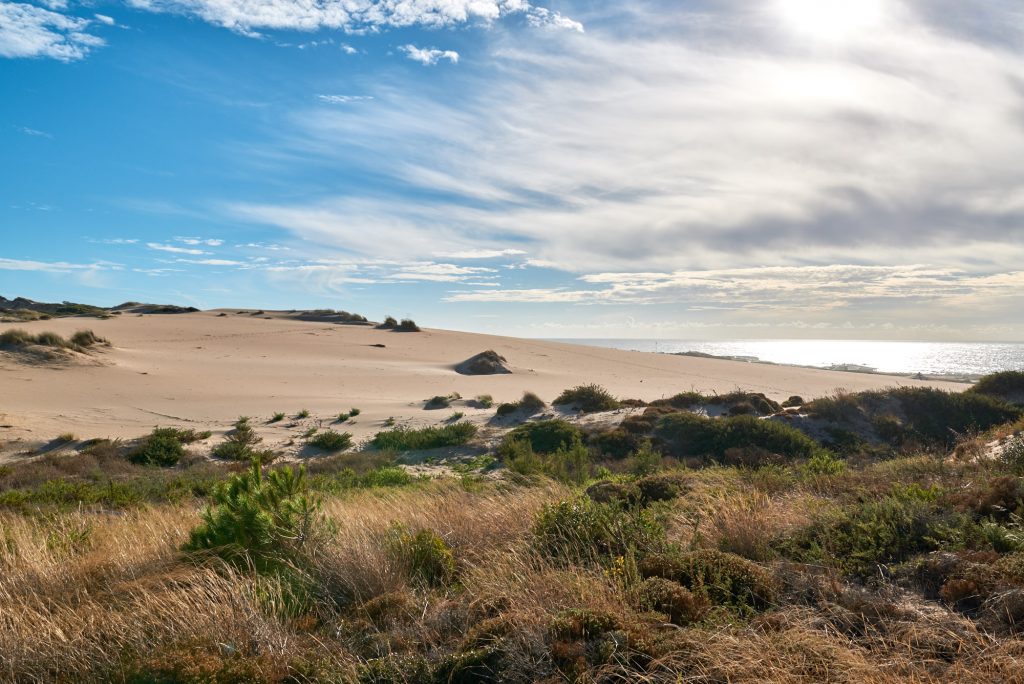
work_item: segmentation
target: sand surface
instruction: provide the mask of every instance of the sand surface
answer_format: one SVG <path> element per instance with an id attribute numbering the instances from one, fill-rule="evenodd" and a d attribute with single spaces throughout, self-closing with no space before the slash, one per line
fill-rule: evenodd
<path id="1" fill-rule="evenodd" d="M 367 327 L 287 320 L 275 314 L 271 320 L 231 311 L 224 317 L 215 312 L 175 315 L 124 315 L 107 320 L 72 318 L 0 326 L 67 335 L 86 328 L 110 340 L 112 347 L 93 355 L 98 363 L 76 364 L 60 368 L 26 365 L 0 357 L 0 458 L 9 458 L 71 431 L 80 439 L 99 437 L 137 438 L 157 425 L 192 427 L 222 434 L 239 415 L 251 416 L 269 447 L 283 447 L 311 426 L 330 427 L 350 432 L 359 440 L 372 437 L 390 416 L 403 425 L 439 424 L 457 410 L 476 422 L 485 422 L 494 412 L 474 409 L 461 400 L 448 409 L 425 411 L 422 404 L 429 397 L 457 392 L 467 399 L 490 393 L 496 402 L 516 400 L 528 389 L 549 402 L 566 387 L 597 382 L 619 397 L 653 400 L 683 391 L 724 392 L 741 389 L 765 394 L 780 401 L 796 393 L 810 399 L 842 388 L 854 391 L 898 385 L 927 385 L 962 391 L 965 385 L 888 376 L 819 370 L 585 347 L 560 343 L 437 330 L 401 334 Z M 515 372 L 509 375 L 467 376 L 454 372 L 453 365 L 490 348 L 505 357 Z M 332 424 L 336 415 L 357 406 L 362 414 L 342 426 Z M 272 425 L 265 424 L 275 412 L 287 412 L 288 419 Z M 293 419 L 302 408 L 311 411 L 308 419 Z"/>

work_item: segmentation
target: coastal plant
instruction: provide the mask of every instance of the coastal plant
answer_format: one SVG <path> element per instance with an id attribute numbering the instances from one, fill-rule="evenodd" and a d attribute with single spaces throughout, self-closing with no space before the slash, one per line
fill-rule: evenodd
<path id="1" fill-rule="evenodd" d="M 281 422 L 286 416 L 284 412 L 275 412 L 269 421 L 270 423 L 274 423 Z"/>
<path id="2" fill-rule="evenodd" d="M 657 423 L 654 434 L 663 445 L 667 455 L 678 457 L 702 457 L 709 460 L 724 461 L 728 455 L 740 459 L 751 450 L 768 455 L 777 454 L 786 458 L 809 458 L 823 450 L 819 444 L 802 432 L 781 422 L 760 419 L 753 416 L 740 416 L 712 419 L 690 413 L 680 412 L 664 416 Z"/>
<path id="3" fill-rule="evenodd" d="M 564 391 L 552 402 L 556 405 L 570 405 L 584 413 L 590 413 L 614 410 L 620 406 L 619 401 L 604 388 L 596 384 L 580 385 Z"/>
<path id="4" fill-rule="evenodd" d="M 296 417 L 299 419 L 305 419 L 310 417 L 310 411 L 307 409 L 302 409 L 297 413 Z"/>
<path id="5" fill-rule="evenodd" d="M 403 566 L 412 577 L 428 586 L 441 586 L 450 582 L 455 577 L 456 567 L 454 554 L 448 544 L 432 530 L 425 528 L 413 533 L 403 524 L 396 522 L 388 529 L 388 545 L 391 556 L 399 565 Z"/>
<path id="6" fill-rule="evenodd" d="M 546 407 L 545 402 L 532 392 L 525 392 L 520 400 L 516 402 L 498 404 L 496 411 L 497 416 L 505 416 L 520 412 L 526 415 L 533 415 Z"/>
<path id="7" fill-rule="evenodd" d="M 585 496 L 575 498 L 546 505 L 537 513 L 532 529 L 534 548 L 542 555 L 551 559 L 569 563 L 607 562 L 617 557 L 643 555 L 665 550 L 667 545 L 664 527 L 648 509 L 633 507 L 624 507 L 614 503 L 598 503 Z"/>
<path id="8" fill-rule="evenodd" d="M 526 423 L 517 427 L 506 435 L 505 440 L 515 440 L 526 439 L 536 453 L 552 453 L 561 448 L 567 447 L 582 438 L 582 433 L 578 427 L 562 419 L 554 419 Z"/>
<path id="9" fill-rule="evenodd" d="M 263 474 L 258 460 L 254 460 L 247 471 L 233 476 L 214 490 L 211 496 L 211 504 L 203 510 L 201 524 L 192 530 L 183 549 L 188 552 L 211 552 L 239 568 L 252 567 L 260 573 L 294 563 L 321 526 L 320 500 L 308 492 L 305 468 L 282 467 Z"/>
<path id="10" fill-rule="evenodd" d="M 400 321 L 398 325 L 394 329 L 395 332 L 420 332 L 421 329 L 412 319 L 406 318 Z"/>
<path id="11" fill-rule="evenodd" d="M 486 394 L 482 395 L 478 395 L 474 400 L 476 407 L 483 409 L 488 409 L 492 407 L 494 403 L 493 396 Z"/>
<path id="12" fill-rule="evenodd" d="M 151 465 L 163 467 L 168 467 L 176 465 L 185 453 L 185 451 L 179 431 L 173 428 L 155 428 L 138 446 L 129 453 L 128 458 L 131 462 L 140 465 Z"/>
<path id="13" fill-rule="evenodd" d="M 309 439 L 309 444 L 314 447 L 324 451 L 335 452 L 341 451 L 349 448 L 352 443 L 352 435 L 346 432 L 342 433 L 336 432 L 332 430 L 325 430 Z"/>
<path id="14" fill-rule="evenodd" d="M 431 449 L 449 446 L 456 446 L 464 444 L 473 438 L 478 430 L 477 426 L 468 422 L 457 422 L 441 426 L 433 426 L 419 429 L 407 428 L 398 428 L 391 430 L 379 432 L 372 441 L 373 446 L 380 450 L 406 451 Z"/>
<path id="15" fill-rule="evenodd" d="M 384 321 L 376 326 L 377 329 L 393 330 L 399 326 L 398 321 L 392 316 L 389 315 L 385 317 Z"/>
<path id="16" fill-rule="evenodd" d="M 758 564 L 731 553 L 710 549 L 700 549 L 688 552 L 673 551 L 651 555 L 641 559 L 638 565 L 640 573 L 644 578 L 660 578 L 676 582 L 685 587 L 694 595 L 705 599 L 717 605 L 727 606 L 744 613 L 766 609 L 773 603 L 776 593 L 775 583 L 770 573 Z"/>
<path id="17" fill-rule="evenodd" d="M 361 409 L 353 407 L 349 410 L 348 415 L 353 418 L 358 416 L 361 412 Z"/>
<path id="18" fill-rule="evenodd" d="M 225 441 L 217 445 L 211 452 L 214 457 L 227 460 L 242 461 L 251 459 L 254 454 L 253 448 L 263 440 L 250 425 L 248 417 L 240 417 L 236 422 L 232 431 L 226 436 Z"/>

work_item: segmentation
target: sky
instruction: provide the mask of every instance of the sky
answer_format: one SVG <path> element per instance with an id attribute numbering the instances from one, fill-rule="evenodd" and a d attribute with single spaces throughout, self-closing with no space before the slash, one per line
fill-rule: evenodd
<path id="1" fill-rule="evenodd" d="M 1024 4 L 1016 0 L 349 0 L 0 0 L 0 296 L 113 305 L 129 300 L 214 307 L 341 308 L 371 317 L 410 316 L 430 327 L 553 338 L 799 338 L 1024 340 Z"/>

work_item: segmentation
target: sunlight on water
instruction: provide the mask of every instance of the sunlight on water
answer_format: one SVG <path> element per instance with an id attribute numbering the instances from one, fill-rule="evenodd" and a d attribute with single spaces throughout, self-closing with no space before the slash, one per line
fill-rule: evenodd
<path id="1" fill-rule="evenodd" d="M 844 367 L 876 371 L 881 373 L 962 376 L 975 376 L 1005 370 L 1024 370 L 1024 343 L 960 343 L 846 340 L 757 340 L 715 341 L 595 339 L 575 339 L 562 341 L 598 346 L 640 351 L 671 353 L 696 352 L 716 356 L 740 358 L 780 364 L 808 366 L 823 368 Z"/>

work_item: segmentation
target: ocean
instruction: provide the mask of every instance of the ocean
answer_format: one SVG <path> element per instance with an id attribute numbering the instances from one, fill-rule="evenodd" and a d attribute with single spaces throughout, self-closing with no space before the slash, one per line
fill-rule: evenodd
<path id="1" fill-rule="evenodd" d="M 1005 370 L 1024 370 L 1024 343 L 975 343 L 851 340 L 742 340 L 708 341 L 637 339 L 559 339 L 563 342 L 636 351 L 670 353 L 693 353 L 744 360 L 789 365 L 897 374 L 970 378 Z"/>

